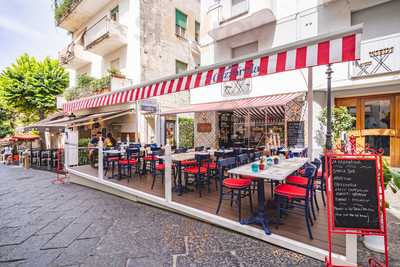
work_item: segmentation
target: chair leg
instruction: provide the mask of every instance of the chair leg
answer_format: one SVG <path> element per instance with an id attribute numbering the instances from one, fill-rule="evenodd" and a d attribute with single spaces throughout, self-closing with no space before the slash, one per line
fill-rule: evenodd
<path id="1" fill-rule="evenodd" d="M 316 189 L 312 190 L 314 191 L 313 195 L 314 193 L 314 199 L 317 210 L 318 211 L 319 211 L 319 207 L 318 202 Z"/>
<path id="2" fill-rule="evenodd" d="M 276 229 L 278 229 L 281 222 L 281 200 L 280 196 L 276 196 L 277 204 L 277 209 L 276 207 L 277 215 L 276 213 L 277 218 Z"/>
<path id="3" fill-rule="evenodd" d="M 253 206 L 252 199 L 252 195 L 251 186 L 249 189 L 249 194 L 250 208 L 252 214 L 253 212 Z"/>
<path id="4" fill-rule="evenodd" d="M 311 230 L 310 221 L 306 218 L 309 217 L 311 218 L 308 204 L 308 201 L 306 201 L 305 206 L 305 217 L 307 228 L 308 234 L 310 239 L 312 240 L 313 238 Z"/>
<path id="5" fill-rule="evenodd" d="M 238 201 L 237 199 L 238 203 L 238 218 L 240 223 L 241 219 L 241 190 L 238 190 L 238 196 L 237 194 Z"/>
<path id="6" fill-rule="evenodd" d="M 308 216 L 309 221 L 312 226 L 314 225 L 314 224 L 311 214 L 311 209 L 310 204 L 307 200 L 305 203 L 305 206 L 307 206 Z"/>
<path id="7" fill-rule="evenodd" d="M 311 190 L 311 195 L 309 201 L 310 199 L 310 204 L 312 213 L 314 220 L 316 220 L 316 216 L 314 206 L 313 196 L 313 192 Z"/>
<path id="8" fill-rule="evenodd" d="M 222 203 L 223 195 L 223 188 L 220 189 L 219 199 L 218 206 L 216 212 L 216 214 L 218 214 Z"/>
<path id="9" fill-rule="evenodd" d="M 151 189 L 153 189 L 155 182 L 156 178 L 156 174 L 153 174 L 153 179 Z"/>
<path id="10" fill-rule="evenodd" d="M 231 190 L 231 194 L 230 205 L 232 208 L 233 204 L 233 196 L 234 198 L 233 190 Z"/>
<path id="11" fill-rule="evenodd" d="M 321 195 L 324 207 L 326 207 L 325 194 L 324 181 L 323 179 L 325 178 L 321 177 L 321 182 L 320 187 Z"/>

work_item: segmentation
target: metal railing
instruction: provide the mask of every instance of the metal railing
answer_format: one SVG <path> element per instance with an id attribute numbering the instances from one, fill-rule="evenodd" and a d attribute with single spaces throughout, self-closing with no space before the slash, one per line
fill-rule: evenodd
<path id="1" fill-rule="evenodd" d="M 126 31 L 124 26 L 113 20 L 107 16 L 105 16 L 97 22 L 89 28 L 88 28 L 83 36 L 83 43 L 85 48 L 89 48 L 98 42 L 105 38 L 112 32 L 118 32 L 122 35 L 126 34 Z"/>

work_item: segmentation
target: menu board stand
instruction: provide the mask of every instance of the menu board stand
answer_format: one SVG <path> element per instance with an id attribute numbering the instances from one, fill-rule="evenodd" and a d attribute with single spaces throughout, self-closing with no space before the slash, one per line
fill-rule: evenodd
<path id="1" fill-rule="evenodd" d="M 374 259 L 370 259 L 370 266 L 388 266 L 388 252 L 387 233 L 386 216 L 384 192 L 383 167 L 382 155 L 374 151 L 366 151 L 368 152 L 345 154 L 338 152 L 327 152 L 325 155 L 325 171 L 327 200 L 328 234 L 328 246 L 329 254 L 325 260 L 325 265 L 329 267 L 338 266 L 333 264 L 332 253 L 332 237 L 334 234 L 343 235 L 372 235 L 384 237 L 385 251 L 385 263 L 383 264 Z"/>

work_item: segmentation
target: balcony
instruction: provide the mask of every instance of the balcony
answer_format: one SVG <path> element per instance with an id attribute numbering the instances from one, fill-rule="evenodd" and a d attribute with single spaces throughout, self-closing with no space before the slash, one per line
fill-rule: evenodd
<path id="1" fill-rule="evenodd" d="M 65 67 L 73 69 L 77 69 L 89 63 L 90 61 L 84 56 L 85 52 L 82 46 L 73 42 L 72 42 L 63 50 L 59 52 L 59 60 L 61 64 Z"/>
<path id="2" fill-rule="evenodd" d="M 394 73 L 400 71 L 400 34 L 393 34 L 363 41 L 362 40 L 360 50 L 360 60 L 350 63 L 350 77 L 354 79 L 357 78 L 364 78 L 381 75 Z"/>
<path id="3" fill-rule="evenodd" d="M 239 4 L 234 6 L 228 7 L 224 6 L 220 6 L 214 9 L 213 8 L 213 12 L 217 12 L 222 14 L 222 16 L 218 17 L 218 23 L 210 32 L 209 30 L 209 35 L 217 41 L 239 34 L 272 22 L 276 20 L 274 13 L 272 11 L 272 6 L 271 1 L 244 1 Z"/>
<path id="4" fill-rule="evenodd" d="M 112 0 L 67 0 L 59 1 L 55 0 L 55 19 L 58 26 L 68 31 L 73 32 L 77 30 L 92 17 L 105 7 Z"/>
<path id="5" fill-rule="evenodd" d="M 88 29 L 83 36 L 83 40 L 84 48 L 93 53 L 103 56 L 127 44 L 127 26 L 122 25 L 106 16 L 100 20 Z"/>

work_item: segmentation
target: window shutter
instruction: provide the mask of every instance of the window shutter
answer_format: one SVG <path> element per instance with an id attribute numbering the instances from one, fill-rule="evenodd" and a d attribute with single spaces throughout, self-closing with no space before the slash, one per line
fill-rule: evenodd
<path id="1" fill-rule="evenodd" d="M 185 29 L 186 29 L 187 25 L 187 15 L 186 15 L 180 11 L 176 9 L 176 25 L 177 25 Z"/>

